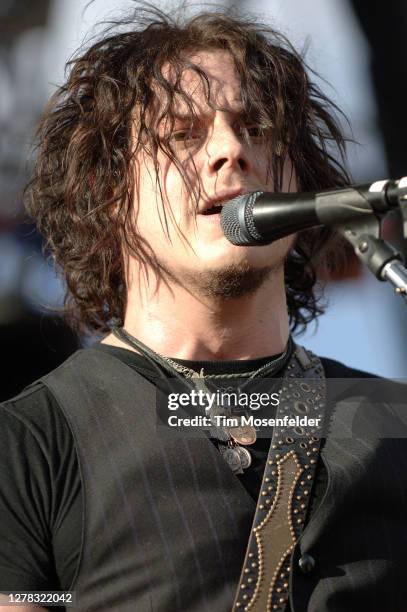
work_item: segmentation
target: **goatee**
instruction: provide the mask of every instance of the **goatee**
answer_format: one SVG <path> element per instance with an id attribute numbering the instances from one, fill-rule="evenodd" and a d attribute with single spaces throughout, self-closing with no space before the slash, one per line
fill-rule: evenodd
<path id="1" fill-rule="evenodd" d="M 277 266 L 266 266 L 259 268 L 254 267 L 245 261 L 241 263 L 229 265 L 221 269 L 209 270 L 203 272 L 191 273 L 190 271 L 182 273 L 182 280 L 176 277 L 170 270 L 166 270 L 167 274 L 176 282 L 198 294 L 206 298 L 215 298 L 221 300 L 230 300 L 235 299 L 252 294 L 257 291 L 270 276 L 281 268 L 283 263 Z"/>

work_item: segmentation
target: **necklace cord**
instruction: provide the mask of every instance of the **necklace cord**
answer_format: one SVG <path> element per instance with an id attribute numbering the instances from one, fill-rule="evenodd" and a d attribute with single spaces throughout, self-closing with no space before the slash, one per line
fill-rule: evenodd
<path id="1" fill-rule="evenodd" d="M 120 340 L 141 352 L 158 373 L 161 379 L 166 381 L 166 385 L 168 380 L 162 370 L 157 364 L 157 362 L 168 372 L 173 376 L 192 389 L 193 387 L 189 385 L 186 378 L 180 374 L 167 363 L 163 357 L 145 345 L 140 341 L 128 333 L 124 328 L 114 327 L 112 330 L 113 335 Z"/>
<path id="2" fill-rule="evenodd" d="M 163 370 L 182 383 L 182 385 L 190 390 L 202 387 L 206 390 L 211 390 L 211 386 L 204 374 L 203 367 L 199 373 L 187 367 L 177 363 L 170 358 L 161 355 L 127 332 L 124 328 L 114 327 L 112 332 L 115 337 L 140 352 L 149 362 L 159 374 L 159 379 L 164 382 L 166 389 L 170 389 L 170 383 L 168 377 L 164 374 Z M 224 375 L 208 375 L 213 379 L 218 378 L 237 379 L 242 376 L 248 376 L 248 380 L 243 384 L 240 390 L 244 389 L 255 378 L 271 372 L 274 374 L 285 366 L 291 357 L 294 346 L 291 336 L 289 336 L 286 348 L 279 357 L 265 364 L 253 372 Z M 232 437 L 226 428 L 214 424 L 215 407 L 212 407 L 210 413 L 212 423 L 208 438 L 214 438 L 217 442 L 219 451 L 224 454 L 227 462 L 234 461 L 233 456 L 228 459 L 225 453 L 232 451 L 233 443 Z M 240 470 L 243 474 L 242 461 L 246 461 L 245 467 L 249 467 L 251 463 L 250 452 L 237 446 Z M 222 447 L 225 443 L 232 446 L 232 448 Z M 231 464 L 232 470 L 236 469 Z"/>
<path id="3" fill-rule="evenodd" d="M 148 360 L 158 372 L 161 378 L 163 378 L 163 372 L 157 365 L 157 363 L 172 376 L 185 383 L 188 379 L 186 373 L 190 374 L 189 378 L 222 379 L 230 379 L 244 377 L 248 377 L 250 381 L 260 375 L 263 377 L 265 373 L 275 372 L 278 369 L 283 368 L 288 359 L 292 353 L 293 347 L 293 341 L 290 335 L 285 350 L 279 357 L 265 364 L 253 372 L 245 372 L 234 374 L 221 374 L 203 375 L 201 370 L 201 374 L 185 366 L 180 365 L 171 359 L 158 353 L 127 332 L 124 328 L 114 327 L 112 331 L 113 335 L 127 344 L 140 351 Z M 193 386 L 186 384 L 189 388 L 193 389 Z"/>
<path id="4" fill-rule="evenodd" d="M 203 375 L 203 367 L 200 374 L 189 368 L 176 363 L 172 359 L 159 354 L 126 331 L 123 327 L 114 327 L 112 330 L 113 335 L 122 341 L 143 354 L 158 373 L 160 378 L 165 384 L 166 388 L 170 389 L 169 379 L 163 372 L 159 365 L 173 378 L 175 378 L 191 391 L 196 389 L 196 384 L 190 382 L 191 379 L 202 379 L 206 381 L 204 384 L 210 391 L 211 387 L 209 379 L 237 379 L 242 376 L 250 374 L 247 381 L 242 385 L 241 390 L 245 388 L 251 381 L 260 375 L 262 378 L 266 374 L 275 373 L 286 365 L 291 356 L 295 346 L 291 336 L 289 336 L 285 350 L 278 358 L 267 363 L 251 373 L 246 372 L 237 374 Z M 187 371 L 190 377 L 186 376 Z"/>

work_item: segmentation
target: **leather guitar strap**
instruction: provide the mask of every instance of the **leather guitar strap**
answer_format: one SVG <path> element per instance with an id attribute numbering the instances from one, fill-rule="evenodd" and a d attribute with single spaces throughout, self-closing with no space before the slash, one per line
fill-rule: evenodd
<path id="1" fill-rule="evenodd" d="M 283 612 L 288 601 L 290 562 L 292 552 L 304 526 L 322 437 L 326 398 L 326 390 L 323 366 L 317 356 L 300 346 L 296 346 L 283 378 L 279 396 L 280 401 L 276 413 L 276 419 L 260 492 L 242 571 L 233 607 L 233 612 L 249 611 L 254 612 Z M 315 419 L 317 425 L 297 426 L 304 416 Z M 276 426 L 287 415 L 297 422 L 282 426 Z"/>

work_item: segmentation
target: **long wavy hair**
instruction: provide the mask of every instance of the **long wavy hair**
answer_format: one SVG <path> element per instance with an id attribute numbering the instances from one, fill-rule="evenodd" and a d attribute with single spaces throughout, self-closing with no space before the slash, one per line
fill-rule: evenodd
<path id="1" fill-rule="evenodd" d="M 337 118 L 338 110 L 308 78 L 309 71 L 303 59 L 282 34 L 250 17 L 240 17 L 226 11 L 206 12 L 190 17 L 170 16 L 145 2 L 138 2 L 134 15 L 124 20 L 109 24 L 102 36 L 68 63 L 66 82 L 54 94 L 45 110 L 37 131 L 37 153 L 34 174 L 25 191 L 26 208 L 45 238 L 45 246 L 66 281 L 65 314 L 76 330 L 109 331 L 112 322 L 122 324 L 126 306 L 126 285 L 123 255 L 123 244 L 144 265 L 154 265 L 154 254 L 138 231 L 132 213 L 134 205 L 134 156 L 141 150 L 153 160 L 159 188 L 157 153 L 162 150 L 177 167 L 189 189 L 188 179 L 170 139 L 177 102 L 181 97 L 193 115 L 193 102 L 182 88 L 181 76 L 186 67 L 195 71 L 201 80 L 210 104 L 210 85 L 204 72 L 191 62 L 191 53 L 200 50 L 228 50 L 241 80 L 242 101 L 246 111 L 272 136 L 267 154 L 269 172 L 274 176 L 276 191 L 280 190 L 284 159 L 288 155 L 294 167 L 300 190 L 309 191 L 340 187 L 350 182 L 343 165 L 345 144 Z M 339 251 L 331 230 L 324 228 L 301 232 L 285 262 L 286 293 L 292 330 L 302 328 L 323 311 L 315 294 L 318 266 L 330 265 Z M 158 135 L 157 125 L 164 118 L 170 127 L 167 138 Z M 164 64 L 171 65 L 171 77 L 165 77 Z"/>

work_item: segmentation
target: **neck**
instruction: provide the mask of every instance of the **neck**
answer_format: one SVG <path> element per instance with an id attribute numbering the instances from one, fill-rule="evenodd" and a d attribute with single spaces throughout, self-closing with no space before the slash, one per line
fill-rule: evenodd
<path id="1" fill-rule="evenodd" d="M 282 269 L 270 276 L 256 292 L 236 299 L 220 300 L 201 299 L 178 285 L 169 287 L 161 284 L 155 292 L 147 290 L 146 286 L 136 290 L 129 290 L 124 327 L 129 333 L 158 353 L 165 356 L 189 360 L 243 360 L 275 355 L 284 350 L 288 340 L 289 328 L 284 286 L 284 279 Z M 111 335 L 104 339 L 105 343 L 122 346 L 121 342 Z"/>

